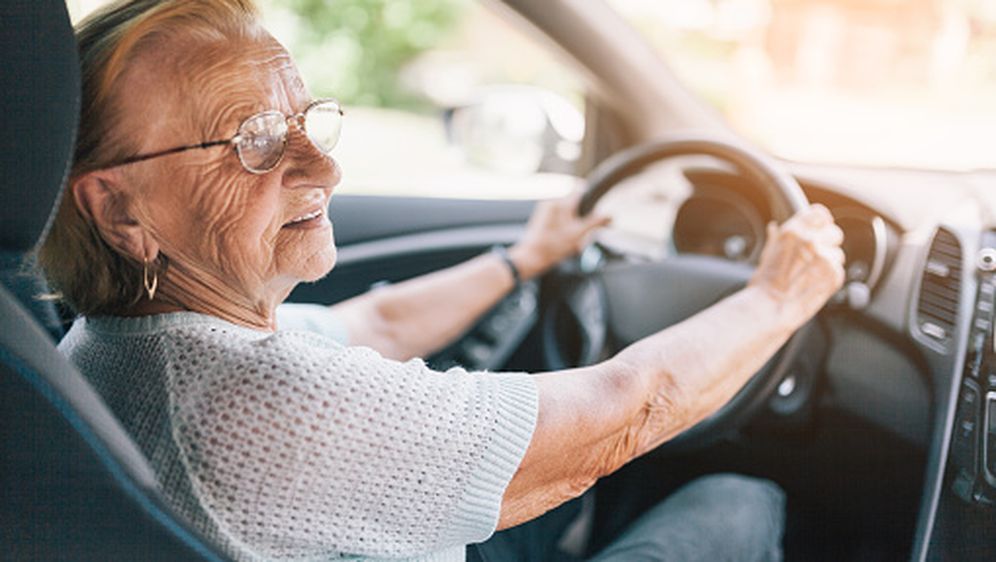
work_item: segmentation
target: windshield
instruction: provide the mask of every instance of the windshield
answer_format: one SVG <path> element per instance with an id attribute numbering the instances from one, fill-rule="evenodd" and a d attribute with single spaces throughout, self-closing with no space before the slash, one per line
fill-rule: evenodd
<path id="1" fill-rule="evenodd" d="M 344 104 L 347 116 L 334 156 L 345 172 L 336 192 L 369 195 L 515 199 L 557 196 L 576 186 L 572 173 L 584 132 L 584 90 L 572 69 L 517 27 L 477 0 L 255 0 L 268 30 L 288 48 L 314 96 L 336 98 Z M 111 0 L 66 0 L 75 21 Z M 459 110 L 477 104 L 482 108 L 477 123 Z M 485 136 L 494 142 L 472 142 Z"/>
<path id="2" fill-rule="evenodd" d="M 978 0 L 609 0 L 610 4 L 641 31 L 688 87 L 719 109 L 735 129 L 780 156 L 796 161 L 959 170 L 996 167 L 996 1 Z"/>

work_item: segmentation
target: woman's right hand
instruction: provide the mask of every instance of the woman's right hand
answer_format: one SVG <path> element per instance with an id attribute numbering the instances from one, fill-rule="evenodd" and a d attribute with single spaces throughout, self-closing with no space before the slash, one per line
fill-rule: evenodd
<path id="1" fill-rule="evenodd" d="M 834 222 L 831 213 L 823 206 L 817 204 L 801 211 L 780 226 L 769 224 L 766 244 L 762 252 L 759 265 L 749 285 L 763 289 L 786 309 L 796 328 L 815 315 L 830 297 L 842 286 L 844 279 L 843 267 L 845 256 L 840 246 L 843 240 L 843 232 Z"/>

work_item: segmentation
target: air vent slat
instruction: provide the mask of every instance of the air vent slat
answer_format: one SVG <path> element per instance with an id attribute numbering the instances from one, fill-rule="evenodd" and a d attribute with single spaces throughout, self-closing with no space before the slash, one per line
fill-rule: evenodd
<path id="1" fill-rule="evenodd" d="M 951 293 L 943 293 L 935 287 L 927 287 L 921 294 L 921 301 L 944 306 L 952 307 L 953 310 L 957 310 L 958 301 L 951 298 Z M 949 291 L 956 291 L 956 288 L 950 288 Z"/>
<path id="2" fill-rule="evenodd" d="M 956 308 L 947 306 L 940 306 L 927 302 L 921 302 L 919 309 L 921 315 L 925 314 L 929 314 L 941 320 L 947 320 L 956 315 Z"/>
<path id="3" fill-rule="evenodd" d="M 922 276 L 917 309 L 917 323 L 925 335 L 942 343 L 947 343 L 956 321 L 959 306 L 962 262 L 962 252 L 960 243 L 953 233 L 939 228 L 931 244 Z"/>
<path id="4" fill-rule="evenodd" d="M 927 296 L 934 297 L 941 299 L 948 300 L 952 302 L 957 302 L 957 298 L 953 298 L 958 288 L 958 284 L 943 284 L 931 283 L 923 286 L 923 294 Z"/>
<path id="5" fill-rule="evenodd" d="M 957 256 L 960 252 L 960 244 L 956 241 L 949 241 L 942 239 L 938 239 L 935 245 L 936 250 L 940 252 L 945 252 Z"/>

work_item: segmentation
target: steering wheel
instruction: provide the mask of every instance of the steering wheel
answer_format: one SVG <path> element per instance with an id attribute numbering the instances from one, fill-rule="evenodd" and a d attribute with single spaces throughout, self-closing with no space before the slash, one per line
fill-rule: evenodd
<path id="1" fill-rule="evenodd" d="M 571 317 L 579 334 L 575 334 L 575 343 L 582 351 L 573 363 L 590 364 L 599 359 L 609 339 L 621 347 L 684 320 L 745 286 L 753 273 L 753 266 L 710 256 L 672 255 L 661 261 L 649 263 L 612 263 L 590 271 L 578 266 L 565 296 L 548 308 L 544 316 L 543 333 L 548 367 L 556 369 L 572 367 L 559 350 L 563 342 L 561 318 L 566 314 Z M 721 138 L 702 135 L 681 135 L 640 144 L 617 153 L 597 166 L 588 177 L 586 191 L 580 203 L 581 215 L 589 213 L 600 199 L 626 178 L 663 159 L 691 155 L 708 155 L 729 163 L 766 194 L 775 219 L 782 222 L 809 204 L 798 183 L 772 159 L 763 154 Z M 655 453 L 674 453 L 705 447 L 742 425 L 764 404 L 788 373 L 810 329 L 809 324 L 795 333 L 780 351 L 726 404 L 712 415 L 659 447 Z"/>

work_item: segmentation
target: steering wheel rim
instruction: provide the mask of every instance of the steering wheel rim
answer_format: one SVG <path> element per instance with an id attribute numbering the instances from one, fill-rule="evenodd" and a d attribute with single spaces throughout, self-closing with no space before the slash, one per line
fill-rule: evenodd
<path id="1" fill-rule="evenodd" d="M 663 137 L 633 146 L 618 152 L 602 162 L 588 175 L 584 194 L 579 205 L 579 213 L 583 216 L 591 212 L 598 201 L 622 180 L 640 171 L 649 164 L 668 158 L 691 155 L 709 155 L 731 163 L 763 189 L 767 189 L 775 218 L 783 221 L 808 206 L 808 201 L 797 181 L 771 158 L 764 154 L 720 136 L 696 133 Z"/>
<path id="2" fill-rule="evenodd" d="M 808 201 L 797 181 L 774 160 L 764 154 L 724 137 L 704 134 L 684 134 L 660 138 L 628 148 L 615 154 L 598 165 L 588 176 L 586 189 L 579 206 L 579 214 L 584 215 L 590 213 L 600 199 L 624 179 L 638 173 L 650 164 L 669 158 L 692 155 L 708 155 L 732 164 L 758 187 L 765 191 L 774 217 L 781 222 L 808 206 Z M 736 395 L 716 412 L 657 448 L 654 454 L 671 454 L 701 448 L 718 440 L 732 430 L 741 426 L 766 403 L 784 377 L 788 375 L 811 327 L 811 322 L 796 332 L 773 358 L 745 384 Z"/>

